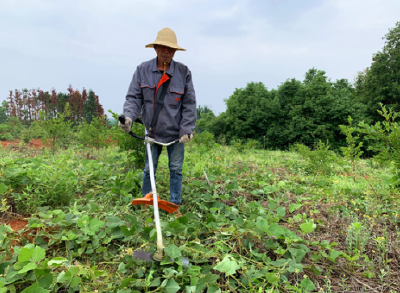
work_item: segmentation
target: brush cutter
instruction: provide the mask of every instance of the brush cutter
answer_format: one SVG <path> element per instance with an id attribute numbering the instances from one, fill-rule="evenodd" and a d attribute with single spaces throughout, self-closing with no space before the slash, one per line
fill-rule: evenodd
<path id="1" fill-rule="evenodd" d="M 151 138 L 147 134 L 147 129 L 145 129 L 145 137 L 141 137 L 130 131 L 129 132 L 130 135 L 136 138 L 144 140 L 148 156 L 149 169 L 152 192 L 147 194 L 143 198 L 134 199 L 131 204 L 134 205 L 142 204 L 154 206 L 154 218 L 156 227 L 157 239 L 157 251 L 152 255 L 151 253 L 140 251 L 135 251 L 133 256 L 139 259 L 147 261 L 161 261 L 165 258 L 164 249 L 165 247 L 163 243 L 162 236 L 159 214 L 159 207 L 164 210 L 171 214 L 175 211 L 178 210 L 179 206 L 170 202 L 164 200 L 160 200 L 158 195 L 156 191 L 153 162 L 151 150 L 151 144 L 158 144 L 164 146 L 168 146 L 180 141 L 178 139 L 169 143 L 164 143 L 158 142 Z M 121 124 L 125 124 L 125 116 L 121 114 L 118 118 Z M 188 264 L 188 258 L 181 259 L 184 266 Z M 142 124 L 141 120 L 134 121 Z"/>

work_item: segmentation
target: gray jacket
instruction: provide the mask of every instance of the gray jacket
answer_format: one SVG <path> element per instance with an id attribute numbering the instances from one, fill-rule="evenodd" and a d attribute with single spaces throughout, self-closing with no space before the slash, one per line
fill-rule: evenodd
<path id="1" fill-rule="evenodd" d="M 169 67 L 166 72 L 171 79 L 164 101 L 164 105 L 159 114 L 155 128 L 150 136 L 161 142 L 170 142 L 186 134 L 191 134 L 195 126 L 196 120 L 196 99 L 190 70 L 183 64 L 172 60 Z M 147 129 L 149 129 L 155 108 L 155 99 L 156 87 L 163 73 L 157 67 L 157 57 L 139 65 L 134 74 L 127 93 L 123 109 L 125 116 L 130 117 L 133 121 L 140 116 Z"/>

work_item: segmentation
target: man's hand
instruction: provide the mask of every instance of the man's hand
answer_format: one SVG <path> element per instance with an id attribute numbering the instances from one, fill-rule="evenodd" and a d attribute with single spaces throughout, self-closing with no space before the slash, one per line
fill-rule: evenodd
<path id="1" fill-rule="evenodd" d="M 185 134 L 187 135 L 183 135 L 179 140 L 179 143 L 185 143 L 189 141 L 193 138 L 193 134 Z"/>
<path id="2" fill-rule="evenodd" d="M 125 120 L 125 124 L 121 124 L 119 121 L 118 125 L 123 129 L 124 132 L 128 133 L 131 129 L 132 123 L 132 119 L 128 117 L 126 117 Z"/>

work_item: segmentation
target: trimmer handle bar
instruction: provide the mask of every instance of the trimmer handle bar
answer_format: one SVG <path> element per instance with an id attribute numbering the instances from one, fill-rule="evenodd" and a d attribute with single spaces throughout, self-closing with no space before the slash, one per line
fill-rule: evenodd
<path id="1" fill-rule="evenodd" d="M 165 143 L 159 142 L 150 137 L 146 134 L 146 136 L 144 137 L 142 137 L 134 133 L 130 130 L 128 133 L 135 138 L 137 138 L 145 141 L 145 143 L 156 144 L 164 146 L 168 146 L 173 144 L 179 142 L 179 139 L 177 139 L 171 142 Z M 120 123 L 124 125 L 125 123 L 125 117 L 123 114 L 118 117 Z M 143 123 L 140 118 L 137 118 L 134 122 L 141 124 L 143 124 Z"/>

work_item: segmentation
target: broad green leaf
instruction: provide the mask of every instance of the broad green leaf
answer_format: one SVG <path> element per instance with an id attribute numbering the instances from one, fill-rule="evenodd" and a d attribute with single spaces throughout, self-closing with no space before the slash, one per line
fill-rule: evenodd
<path id="1" fill-rule="evenodd" d="M 8 186 L 3 183 L 1 183 L 0 186 L 0 193 L 1 195 L 5 194 L 8 190 Z"/>
<path id="2" fill-rule="evenodd" d="M 286 212 L 286 211 L 285 207 L 278 207 L 276 210 L 277 214 L 282 218 L 285 216 Z"/>
<path id="3" fill-rule="evenodd" d="M 170 244 L 172 245 L 167 246 L 164 250 L 167 255 L 171 258 L 173 259 L 181 257 L 181 252 L 178 247 L 174 244 Z"/>
<path id="4" fill-rule="evenodd" d="M 122 273 L 126 273 L 126 267 L 125 263 L 121 262 L 118 267 L 118 271 L 120 271 Z"/>
<path id="5" fill-rule="evenodd" d="M 264 191 L 267 195 L 268 194 L 278 191 L 278 188 L 276 186 L 272 185 L 273 186 L 266 186 L 264 187 Z M 277 206 L 275 204 L 275 207 L 273 209 Z"/>
<path id="6" fill-rule="evenodd" d="M 312 265 L 310 268 L 314 274 L 319 275 L 317 276 L 322 275 L 320 274 L 324 271 L 318 266 Z"/>
<path id="7" fill-rule="evenodd" d="M 20 175 L 26 174 L 27 171 L 22 168 L 14 167 L 10 167 L 5 170 L 5 172 L 6 176 L 10 178 L 16 177 Z"/>
<path id="8" fill-rule="evenodd" d="M 153 280 L 152 280 L 149 286 L 150 287 L 159 287 L 161 283 L 161 278 L 157 278 Z"/>
<path id="9" fill-rule="evenodd" d="M 77 276 L 74 276 L 71 281 L 70 284 L 71 287 L 75 287 L 76 286 L 81 282 L 81 278 Z"/>
<path id="10" fill-rule="evenodd" d="M 38 246 L 36 246 L 33 251 L 32 257 L 32 261 L 37 262 L 38 262 L 42 261 L 45 257 L 45 249 L 42 248 Z"/>
<path id="11" fill-rule="evenodd" d="M 0 227 L 0 239 L 2 239 L 3 235 L 5 238 L 5 233 L 8 232 L 13 232 L 13 231 L 9 225 L 1 224 Z"/>
<path id="12" fill-rule="evenodd" d="M 225 273 L 226 277 L 227 276 L 235 274 L 238 269 L 240 269 L 240 267 L 238 263 L 237 263 L 235 259 L 229 256 L 226 256 L 222 261 L 212 268 L 214 269 L 221 272 Z"/>
<path id="13" fill-rule="evenodd" d="M 268 226 L 269 228 L 268 222 L 267 220 L 261 217 L 258 217 L 257 220 L 256 224 L 258 228 L 260 228 L 263 232 L 267 233 L 269 231 Z"/>
<path id="14" fill-rule="evenodd" d="M 267 273 L 265 276 L 267 280 L 270 284 L 275 285 L 278 283 L 279 279 L 275 273 Z"/>
<path id="15" fill-rule="evenodd" d="M 100 228 L 104 226 L 105 222 L 101 221 L 96 218 L 95 218 L 90 221 L 90 229 L 94 232 L 98 232 Z"/>
<path id="16" fill-rule="evenodd" d="M 203 184 L 201 181 L 197 180 L 192 180 L 192 182 L 191 183 L 195 186 L 202 186 Z"/>
<path id="17" fill-rule="evenodd" d="M 289 212 L 292 213 L 297 210 L 303 205 L 301 204 L 290 204 L 289 207 Z"/>
<path id="18" fill-rule="evenodd" d="M 33 270 L 37 267 L 36 263 L 30 262 L 29 263 L 25 265 L 22 269 L 17 272 L 20 274 L 22 274 L 27 272 L 31 270 Z"/>
<path id="19" fill-rule="evenodd" d="M 40 278 L 38 280 L 40 286 L 46 289 L 49 289 L 53 282 L 53 275 L 50 273 L 48 273 L 46 274 Z"/>
<path id="20" fill-rule="evenodd" d="M 179 285 L 175 280 L 171 279 L 169 279 L 167 284 L 166 284 L 165 288 L 164 288 L 167 293 L 175 293 L 179 291 L 180 290 L 180 286 Z"/>
<path id="21" fill-rule="evenodd" d="M 164 277 L 167 279 L 169 279 L 176 275 L 178 272 L 172 268 L 167 268 L 163 270 L 164 274 Z"/>
<path id="22" fill-rule="evenodd" d="M 332 249 L 330 251 L 330 256 L 332 259 L 336 259 L 336 258 L 342 254 L 340 253 L 342 252 Z"/>
<path id="23" fill-rule="evenodd" d="M 308 278 L 306 278 L 301 281 L 300 285 L 303 290 L 306 290 L 311 292 L 315 290 L 315 286 L 312 281 Z"/>
<path id="24" fill-rule="evenodd" d="M 276 209 L 276 203 L 271 201 L 268 205 L 268 208 L 272 210 Z"/>
<path id="25" fill-rule="evenodd" d="M 312 222 L 308 222 L 301 224 L 300 227 L 302 231 L 306 233 L 310 233 L 314 231 L 316 228 L 316 224 Z"/>
<path id="26" fill-rule="evenodd" d="M 135 279 L 130 277 L 125 279 L 124 279 L 121 284 L 120 287 L 123 288 L 128 286 L 131 282 L 135 280 Z"/>
<path id="27" fill-rule="evenodd" d="M 79 218 L 77 224 L 79 225 L 77 226 L 81 228 L 89 226 L 90 222 L 90 219 L 88 215 L 84 215 L 83 217 Z"/>
<path id="28" fill-rule="evenodd" d="M 218 285 L 212 284 L 208 286 L 207 293 L 221 293 L 221 289 L 218 288 L 220 287 L 216 286 Z"/>
<path id="29" fill-rule="evenodd" d="M 271 234 L 273 236 L 279 237 L 283 235 L 285 235 L 285 231 L 284 228 L 283 228 L 276 223 L 272 223 L 269 227 L 269 234 Z"/>
<path id="30" fill-rule="evenodd" d="M 188 293 L 195 293 L 196 291 L 196 286 L 186 286 L 185 289 L 185 291 L 183 292 Z"/>
<path id="31" fill-rule="evenodd" d="M 38 283 L 36 283 L 27 288 L 22 291 L 21 293 L 47 293 L 51 291 L 45 289 L 41 287 L 40 286 Z"/>
<path id="32" fill-rule="evenodd" d="M 71 275 L 75 275 L 78 274 L 79 270 L 79 267 L 77 266 L 71 266 L 68 270 L 68 271 Z"/>
<path id="33" fill-rule="evenodd" d="M 209 284 L 212 284 L 216 282 L 219 278 L 219 276 L 215 274 L 210 274 L 212 273 L 208 274 L 205 277 L 205 282 Z"/>
<path id="34" fill-rule="evenodd" d="M 56 257 L 54 258 L 48 262 L 48 265 L 53 266 L 57 266 L 57 267 L 68 261 L 66 258 L 60 257 Z"/>
<path id="35" fill-rule="evenodd" d="M 29 261 L 32 256 L 33 252 L 33 248 L 29 248 L 23 247 L 23 249 L 22 247 L 18 256 L 18 262 L 24 262 Z"/>
<path id="36" fill-rule="evenodd" d="M 128 237 L 133 235 L 135 231 L 136 230 L 134 225 L 130 228 L 132 229 L 128 229 L 125 225 L 121 225 L 123 226 L 120 226 L 121 231 L 123 232 L 124 236 Z"/>
<path id="37" fill-rule="evenodd" d="M 292 247 L 292 248 L 289 249 L 290 252 L 297 262 L 301 262 L 301 261 L 304 257 L 306 255 L 306 251 L 305 250 L 300 248 L 301 249 L 297 249 Z"/>

